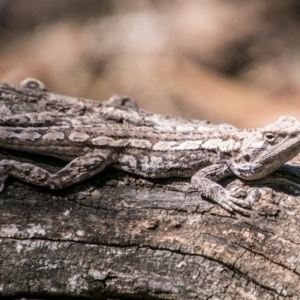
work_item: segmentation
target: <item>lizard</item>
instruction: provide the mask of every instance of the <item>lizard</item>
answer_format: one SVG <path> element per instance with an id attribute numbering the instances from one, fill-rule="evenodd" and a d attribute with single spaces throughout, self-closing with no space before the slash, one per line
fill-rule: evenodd
<path id="1" fill-rule="evenodd" d="M 62 189 L 87 179 L 99 173 L 109 166 L 147 178 L 182 177 L 189 177 L 192 185 L 205 197 L 212 200 L 231 213 L 238 213 L 249 215 L 248 209 L 252 207 L 248 200 L 238 198 L 239 192 L 227 190 L 218 183 L 221 179 L 231 176 L 236 176 L 247 181 L 263 178 L 275 171 L 282 165 L 297 155 L 300 150 L 300 122 L 295 118 L 290 116 L 280 117 L 274 122 L 262 128 L 246 129 L 239 129 L 226 123 L 213 127 L 207 127 L 191 123 L 180 125 L 170 123 L 142 125 L 137 125 L 129 122 L 119 123 L 112 123 L 104 118 L 96 118 L 81 116 L 74 114 L 52 113 L 48 112 L 12 114 L 6 106 L 1 106 L 0 111 L 0 147 L 58 158 L 68 163 L 56 173 L 51 173 L 36 165 L 8 159 L 0 160 L 0 193 L 4 188 L 7 176 L 12 176 L 26 182 L 52 189 Z M 33 82 L 29 81 L 28 85 L 37 88 L 40 81 Z"/>

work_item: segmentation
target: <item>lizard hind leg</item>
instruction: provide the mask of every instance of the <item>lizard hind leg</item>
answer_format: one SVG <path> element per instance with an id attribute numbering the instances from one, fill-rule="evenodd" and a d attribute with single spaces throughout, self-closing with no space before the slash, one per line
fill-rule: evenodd
<path id="1" fill-rule="evenodd" d="M 42 168 L 29 163 L 25 163 L 14 160 L 4 160 L 0 161 L 0 191 L 3 191 L 4 183 L 8 175 L 12 176 L 26 182 L 41 186 L 47 187 L 53 189 L 61 189 L 82 181 L 91 177 L 96 174 L 101 172 L 106 166 L 114 162 L 115 158 L 113 151 L 109 150 L 101 150 L 97 149 L 75 159 L 70 162 L 63 168 L 55 174 L 53 174 Z"/>

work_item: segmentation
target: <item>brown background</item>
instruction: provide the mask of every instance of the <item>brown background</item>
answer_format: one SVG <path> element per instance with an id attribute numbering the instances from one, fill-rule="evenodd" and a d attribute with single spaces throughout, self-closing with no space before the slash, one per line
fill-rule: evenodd
<path id="1" fill-rule="evenodd" d="M 281 115 L 293 115 L 300 118 L 300 51 L 300 4 L 295 0 L 238 1 L 206 0 L 193 1 L 167 0 L 127 0 L 123 1 L 117 0 L 102 1 L 94 0 L 63 0 L 59 1 L 35 0 L 0 0 L 0 82 L 17 84 L 26 77 L 34 77 L 43 81 L 50 91 L 76 96 L 104 100 L 115 93 L 130 95 L 145 109 L 158 113 L 209 120 L 214 123 L 228 122 L 238 126 L 260 126 L 272 121 Z"/>

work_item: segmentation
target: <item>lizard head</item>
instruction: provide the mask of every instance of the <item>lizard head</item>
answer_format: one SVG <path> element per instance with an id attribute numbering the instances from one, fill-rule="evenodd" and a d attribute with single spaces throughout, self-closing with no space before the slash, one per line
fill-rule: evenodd
<path id="1" fill-rule="evenodd" d="M 263 128 L 252 130 L 246 133 L 243 139 L 241 147 L 233 156 L 230 160 L 228 164 L 232 171 L 240 178 L 251 180 L 258 179 L 266 176 L 273 172 L 282 165 L 297 155 L 300 151 L 300 123 L 296 118 L 288 116 L 278 118 L 274 123 L 272 123 Z"/>

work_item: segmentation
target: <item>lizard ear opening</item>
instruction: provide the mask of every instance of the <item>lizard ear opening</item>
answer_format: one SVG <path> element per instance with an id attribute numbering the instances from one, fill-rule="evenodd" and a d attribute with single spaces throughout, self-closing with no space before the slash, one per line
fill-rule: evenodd
<path id="1" fill-rule="evenodd" d="M 232 154 L 234 153 L 223 152 L 220 152 L 220 159 L 224 160 L 228 160 L 234 157 L 233 156 Z"/>

